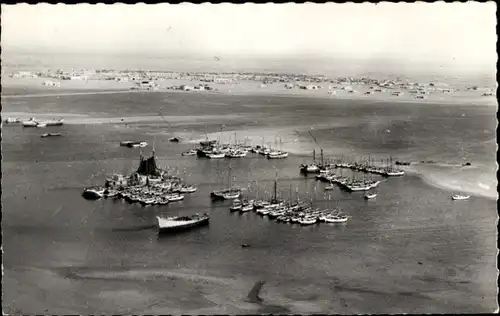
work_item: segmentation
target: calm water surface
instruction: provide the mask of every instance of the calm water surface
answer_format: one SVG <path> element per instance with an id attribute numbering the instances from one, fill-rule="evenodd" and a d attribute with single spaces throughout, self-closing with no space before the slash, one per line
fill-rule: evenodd
<path id="1" fill-rule="evenodd" d="M 360 194 L 343 192 L 338 189 L 324 193 L 324 184 L 298 174 L 298 165 L 312 159 L 308 156 L 313 148 L 323 147 L 328 154 L 345 153 L 436 160 L 444 165 L 471 159 L 476 169 L 467 172 L 485 174 L 483 181 L 496 186 L 494 171 L 494 109 L 485 107 L 390 104 L 348 101 L 326 101 L 320 99 L 151 93 L 17 99 L 3 107 L 6 112 L 65 113 L 86 115 L 85 119 L 100 117 L 125 117 L 124 124 L 70 124 L 45 130 L 60 130 L 65 137 L 41 139 L 41 130 L 6 125 L 2 130 L 2 194 L 5 310 L 27 313 L 45 312 L 62 313 L 284 313 L 435 313 L 490 312 L 496 308 L 496 200 L 474 196 L 468 201 L 452 202 L 449 192 L 429 186 L 416 176 L 389 179 L 381 184 L 377 200 L 365 201 Z M 100 184 L 113 172 L 127 173 L 137 168 L 140 150 L 119 147 L 118 142 L 127 139 L 142 139 L 155 144 L 159 164 L 199 187 L 197 192 L 186 197 L 184 201 L 163 206 L 144 207 L 115 200 L 86 201 L 80 196 L 84 186 Z M 276 223 L 253 213 L 231 214 L 226 203 L 211 204 L 209 191 L 227 186 L 229 163 L 232 168 L 233 183 L 249 188 L 248 196 L 271 194 L 276 169 L 279 173 L 279 194 L 285 197 L 308 199 L 319 207 L 339 207 L 353 218 L 345 225 L 321 225 L 306 227 Z M 210 160 L 179 156 L 192 144 L 167 142 L 169 137 L 180 134 L 188 140 L 220 136 L 220 124 L 225 124 L 224 140 L 235 137 L 259 143 L 263 137 L 277 147 L 276 135 L 281 137 L 283 147 L 296 154 L 285 160 L 271 161 L 252 155 L 240 160 Z M 158 238 L 154 227 L 156 214 L 174 215 L 208 211 L 212 217 L 210 226 L 166 238 Z M 247 302 L 246 295 L 258 280 L 266 281 L 261 293 L 262 304 Z M 443 167 L 440 171 L 449 176 L 449 181 L 460 181 L 462 176 L 453 177 L 453 169 Z M 126 123 L 139 116 L 156 117 L 139 123 Z M 222 119 L 213 121 L 208 115 L 221 115 Z M 193 117 L 181 121 L 173 116 Z M 252 244 L 251 248 L 240 248 L 243 243 Z"/>

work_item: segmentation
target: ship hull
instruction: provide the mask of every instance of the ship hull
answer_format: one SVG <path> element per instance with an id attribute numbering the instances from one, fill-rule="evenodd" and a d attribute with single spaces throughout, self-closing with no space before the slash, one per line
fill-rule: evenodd
<path id="1" fill-rule="evenodd" d="M 158 227 L 158 233 L 161 234 L 168 234 L 191 229 L 197 227 L 205 226 L 209 224 L 209 219 L 208 217 L 182 225 L 166 227 Z"/>

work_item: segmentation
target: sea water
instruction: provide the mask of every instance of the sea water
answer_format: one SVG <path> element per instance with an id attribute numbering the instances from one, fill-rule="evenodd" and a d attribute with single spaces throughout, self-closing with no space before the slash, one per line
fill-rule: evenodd
<path id="1" fill-rule="evenodd" d="M 48 127 L 43 132 L 60 131 L 64 136 L 56 138 L 40 138 L 41 130 L 5 124 L 2 129 L 2 197 L 4 261 L 4 305 L 9 311 L 60 313 L 250 313 L 254 312 L 333 313 L 431 313 L 490 312 L 496 308 L 496 203 L 492 192 L 495 188 L 495 107 L 347 101 L 291 97 L 203 95 L 175 93 L 130 93 L 126 94 L 27 98 L 16 105 L 4 102 L 3 111 L 35 114 L 60 113 L 69 123 L 61 127 Z M 431 160 L 436 163 L 411 166 L 410 175 L 384 180 L 379 186 L 377 199 L 366 201 L 361 193 L 349 193 L 336 189 L 325 193 L 324 184 L 299 174 L 298 165 L 312 161 L 312 150 L 316 149 L 318 160 L 320 147 L 329 156 L 389 158 L 417 161 Z M 159 165 L 199 188 L 180 202 L 148 207 L 107 199 L 88 201 L 81 197 L 83 187 L 102 184 L 113 172 L 130 173 L 138 167 L 139 154 L 150 155 L 153 144 Z M 346 225 L 321 224 L 308 227 L 277 223 L 252 213 L 230 213 L 228 202 L 212 203 L 208 193 L 227 186 L 229 181 L 246 188 L 247 197 L 272 196 L 276 171 L 278 175 L 278 195 L 284 198 L 300 199 L 321 208 L 337 207 L 352 217 Z M 267 160 L 263 156 L 250 154 L 246 158 L 213 160 L 179 156 L 204 137 L 232 142 L 265 143 L 291 151 L 292 155 L 285 160 Z M 155 215 L 188 215 L 197 212 L 210 212 L 211 225 L 168 238 L 157 238 Z M 258 280 L 266 281 L 260 293 L 263 303 L 248 302 L 246 296 Z M 120 148 L 119 141 L 146 140 L 150 145 L 143 149 Z M 468 201 L 451 201 L 452 190 L 475 193 Z M 174 136 L 183 137 L 178 145 L 167 140 Z M 472 162 L 472 167 L 461 167 L 462 162 Z M 102 119 L 112 119 L 113 123 L 106 125 Z"/>

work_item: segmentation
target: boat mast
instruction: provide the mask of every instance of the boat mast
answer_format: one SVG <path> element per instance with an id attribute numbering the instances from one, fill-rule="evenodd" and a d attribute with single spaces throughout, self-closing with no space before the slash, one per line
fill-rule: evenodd
<path id="1" fill-rule="evenodd" d="M 324 167 L 324 159 L 323 150 L 321 147 L 320 151 L 321 149 L 321 166 Z"/>
<path id="2" fill-rule="evenodd" d="M 277 201 L 277 184 L 278 176 L 278 172 L 276 169 L 276 176 L 274 186 L 274 201 Z"/>
<path id="3" fill-rule="evenodd" d="M 231 165 L 229 165 L 228 176 L 228 188 L 231 188 Z"/>
<path id="4" fill-rule="evenodd" d="M 315 149 L 313 149 L 313 165 L 315 162 Z"/>

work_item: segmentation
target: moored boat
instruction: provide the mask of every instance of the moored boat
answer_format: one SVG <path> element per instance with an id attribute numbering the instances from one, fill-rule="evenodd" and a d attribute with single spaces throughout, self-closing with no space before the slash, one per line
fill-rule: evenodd
<path id="1" fill-rule="evenodd" d="M 22 126 L 25 127 L 37 127 L 39 123 L 34 117 L 31 117 L 30 119 L 26 121 L 22 121 Z"/>
<path id="2" fill-rule="evenodd" d="M 230 208 L 231 213 L 232 212 L 236 211 L 240 211 L 242 208 L 242 204 L 240 200 L 239 199 L 235 199 L 232 204 Z"/>
<path id="3" fill-rule="evenodd" d="M 372 199 L 376 198 L 377 194 L 375 193 L 373 193 L 369 194 L 371 193 L 367 194 L 363 197 L 366 199 Z"/>
<path id="4" fill-rule="evenodd" d="M 42 138 L 49 137 L 61 136 L 61 133 L 45 133 L 41 135 Z"/>
<path id="5" fill-rule="evenodd" d="M 98 199 L 103 197 L 104 195 L 105 189 L 100 187 L 94 187 L 90 188 L 85 188 L 82 195 L 86 198 L 89 199 Z"/>
<path id="6" fill-rule="evenodd" d="M 157 216 L 159 233 L 165 233 L 183 230 L 199 226 L 207 225 L 209 222 L 210 216 L 207 214 L 202 215 L 197 214 L 190 216 L 165 217 Z"/>
<path id="7" fill-rule="evenodd" d="M 169 201 L 170 202 L 180 201 L 184 199 L 184 195 L 176 194 L 170 194 L 172 195 L 167 195 L 166 197 Z"/>
<path id="8" fill-rule="evenodd" d="M 190 150 L 182 153 L 180 154 L 183 156 L 193 156 L 197 154 L 197 151 L 193 149 Z"/>
<path id="9" fill-rule="evenodd" d="M 336 215 L 332 216 L 328 216 L 323 220 L 328 223 L 344 223 L 348 221 L 349 217 L 346 215 Z"/>
<path id="10" fill-rule="evenodd" d="M 214 153 L 210 153 L 206 154 L 207 157 L 211 159 L 220 159 L 225 157 L 225 153 L 221 152 L 212 152 Z"/>
<path id="11" fill-rule="evenodd" d="M 452 198 L 452 200 L 468 200 L 470 197 L 470 195 L 453 195 Z"/>

